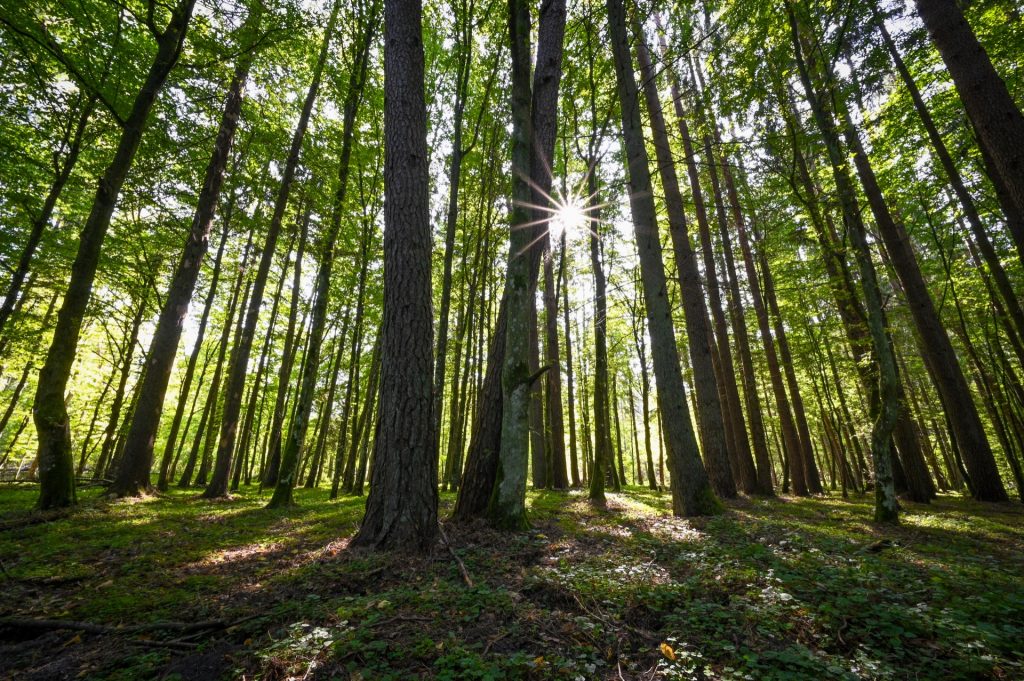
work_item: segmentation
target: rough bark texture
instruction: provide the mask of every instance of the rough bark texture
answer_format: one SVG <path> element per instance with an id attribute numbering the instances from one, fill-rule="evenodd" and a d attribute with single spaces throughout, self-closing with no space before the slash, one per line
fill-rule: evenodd
<path id="1" fill-rule="evenodd" d="M 371 484 L 364 519 L 351 544 L 389 550 L 427 552 L 432 548 L 437 532 L 437 443 L 433 431 L 432 367 L 433 339 L 431 299 L 431 242 L 426 108 L 424 98 L 424 63 L 420 0 L 385 0 L 385 155 L 384 308 L 381 335 L 380 414 L 374 448 Z"/>

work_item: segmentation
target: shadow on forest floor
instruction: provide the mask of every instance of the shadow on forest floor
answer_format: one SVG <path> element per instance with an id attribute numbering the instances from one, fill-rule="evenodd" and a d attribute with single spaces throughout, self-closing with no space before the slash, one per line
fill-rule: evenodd
<path id="1" fill-rule="evenodd" d="M 103 631 L 32 631 L 0 623 L 0 677 L 26 679 L 397 679 L 687 679 L 1024 678 L 1024 506 L 984 505 L 945 496 L 929 506 L 907 504 L 899 529 L 872 525 L 868 501 L 831 499 L 738 499 L 719 517 L 690 520 L 671 517 L 669 495 L 634 487 L 610 496 L 607 509 L 592 509 L 581 492 L 530 493 L 532 531 L 500 534 L 481 524 L 446 524 L 448 537 L 474 584 L 467 585 L 447 548 L 440 544 L 429 557 L 410 559 L 347 550 L 347 543 L 362 514 L 362 498 L 329 499 L 326 490 L 295 490 L 299 506 L 274 512 L 262 508 L 268 496 L 247 488 L 229 501 L 206 502 L 187 490 L 138 501 L 104 502 L 92 491 L 74 515 L 0 531 L 0 617 L 67 619 L 107 626 Z M 23 518 L 35 492 L 0 486 L 0 529 Z M 115 627 L 172 621 L 191 623 L 215 619 L 229 625 L 188 633 L 161 630 L 115 631 Z M 447 516 L 454 498 L 442 494 L 442 512 Z"/>

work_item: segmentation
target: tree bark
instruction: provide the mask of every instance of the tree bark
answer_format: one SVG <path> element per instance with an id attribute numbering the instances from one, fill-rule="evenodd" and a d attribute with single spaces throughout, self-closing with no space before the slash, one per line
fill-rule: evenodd
<path id="1" fill-rule="evenodd" d="M 130 170 L 153 106 L 181 53 L 195 0 L 180 0 L 171 11 L 169 23 L 157 39 L 157 52 L 124 124 L 114 157 L 101 178 L 89 215 L 81 232 L 71 275 L 44 364 L 39 374 L 33 412 L 38 435 L 37 457 L 40 483 L 39 509 L 66 507 L 76 503 L 70 427 L 65 400 L 65 393 L 75 356 L 84 316 L 90 297 L 102 247 L 121 189 Z"/>
<path id="2" fill-rule="evenodd" d="M 652 343 L 652 350 L 660 408 L 666 412 L 664 420 L 669 449 L 669 464 L 672 475 L 673 510 L 676 515 L 694 516 L 718 512 L 720 508 L 701 460 L 686 401 L 670 307 L 667 298 L 667 284 L 658 231 L 647 153 L 643 136 L 638 89 L 631 61 L 623 0 L 606 0 L 608 24 L 615 65 L 617 89 L 621 105 L 623 137 L 627 161 L 630 205 L 639 257 L 644 297 Z"/>
<path id="3" fill-rule="evenodd" d="M 384 311 L 381 331 L 380 416 L 374 446 L 370 491 L 362 524 L 351 545 L 426 553 L 432 548 L 437 532 L 437 445 L 432 426 L 432 357 L 433 349 L 431 265 L 430 191 L 427 144 L 427 117 L 424 96 L 424 60 L 420 0 L 385 0 L 385 150 Z"/>
<path id="4" fill-rule="evenodd" d="M 188 309 L 208 246 L 210 234 L 240 114 L 246 81 L 255 53 L 251 48 L 238 61 L 228 91 L 212 155 L 208 164 L 187 240 L 164 303 L 150 347 L 145 377 L 140 389 L 138 405 L 134 413 L 125 443 L 125 452 L 109 492 L 117 496 L 136 496 L 149 489 L 155 441 L 167 388 Z M 240 32 L 258 31 L 261 10 L 255 9 Z"/>

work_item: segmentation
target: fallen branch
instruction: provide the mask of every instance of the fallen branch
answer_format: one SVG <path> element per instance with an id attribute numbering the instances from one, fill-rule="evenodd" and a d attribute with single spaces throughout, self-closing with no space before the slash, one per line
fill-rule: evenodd
<path id="1" fill-rule="evenodd" d="M 442 524 L 438 522 L 438 525 L 443 542 L 451 555 L 457 563 L 459 570 L 464 581 L 468 587 L 473 588 L 474 584 L 464 563 L 454 550 L 449 540 Z"/>

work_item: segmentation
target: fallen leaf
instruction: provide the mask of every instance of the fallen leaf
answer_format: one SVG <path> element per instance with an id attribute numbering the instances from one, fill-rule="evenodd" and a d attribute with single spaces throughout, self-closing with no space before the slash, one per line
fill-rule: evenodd
<path id="1" fill-rule="evenodd" d="M 671 661 L 675 661 L 676 657 L 675 653 L 672 647 L 666 642 L 662 642 L 660 645 L 660 650 L 664 657 Z"/>

